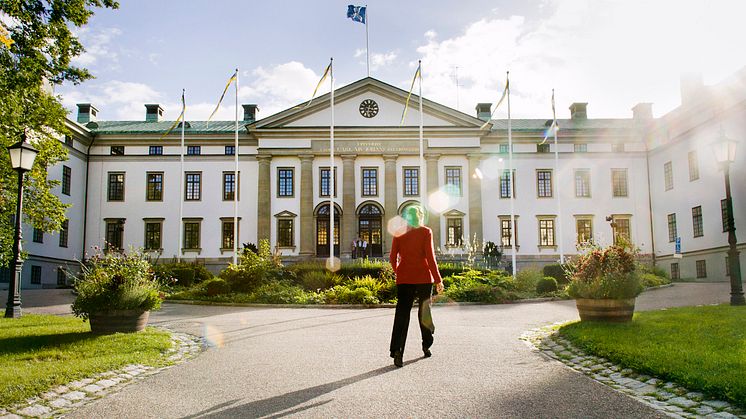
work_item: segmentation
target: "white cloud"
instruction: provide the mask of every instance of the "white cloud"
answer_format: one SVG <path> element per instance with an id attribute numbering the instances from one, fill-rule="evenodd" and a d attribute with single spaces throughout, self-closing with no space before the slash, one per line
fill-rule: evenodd
<path id="1" fill-rule="evenodd" d="M 164 108 L 164 119 L 175 120 L 181 111 L 179 96 L 158 91 L 146 84 L 114 80 L 106 83 L 92 83 L 67 91 L 63 95 L 63 105 L 75 115 L 77 103 L 92 103 L 101 111 L 99 115 L 101 120 L 145 120 L 145 103 L 158 103 Z M 255 103 L 260 105 L 259 119 L 286 109 L 309 99 L 321 76 L 301 63 L 292 61 L 267 69 L 261 67 L 242 73 L 239 97 L 240 103 Z M 216 102 L 191 102 L 187 92 L 186 120 L 206 120 L 215 108 Z M 233 120 L 235 115 L 232 86 L 222 105 L 212 120 Z M 317 93 L 317 97 L 329 92 L 329 84 L 325 83 Z"/>
<path id="2" fill-rule="evenodd" d="M 118 67 L 118 54 L 112 46 L 112 41 L 123 33 L 119 28 L 99 28 L 93 29 L 85 27 L 77 30 L 76 35 L 84 46 L 86 51 L 78 57 L 73 58 L 72 62 L 76 65 L 83 66 L 89 66 L 100 62 L 101 61 L 106 61 L 114 67 Z"/>
<path id="3" fill-rule="evenodd" d="M 265 117 L 286 109 L 309 99 L 320 78 L 324 68 L 319 68 L 318 74 L 301 63 L 296 61 L 286 62 L 267 69 L 260 67 L 244 74 L 249 78 L 249 82 L 241 86 L 238 99 L 259 104 L 260 110 L 259 118 Z M 329 91 L 329 83 L 325 83 L 319 89 L 317 97 Z"/>
<path id="4" fill-rule="evenodd" d="M 439 41 L 434 31 L 424 33 L 425 43 L 417 49 L 423 58 L 424 93 L 428 97 L 452 106 L 456 105 L 456 88 L 453 77 L 454 67 L 458 66 L 460 109 L 473 114 L 476 102 L 496 101 L 504 84 L 506 70 L 511 70 L 512 114 L 517 117 L 546 117 L 551 115 L 549 100 L 552 88 L 556 88 L 558 116 L 567 118 L 571 102 L 589 102 L 589 117 L 631 117 L 630 108 L 639 102 L 653 102 L 658 115 L 678 105 L 679 74 L 686 71 L 702 71 L 708 83 L 716 82 L 745 65 L 744 57 L 737 53 L 742 39 L 746 39 L 746 27 L 739 22 L 746 11 L 746 4 L 723 0 L 654 1 L 630 0 L 548 0 L 542 8 L 547 16 L 533 20 L 520 16 L 502 16 L 486 18 L 470 24 L 459 36 Z"/>

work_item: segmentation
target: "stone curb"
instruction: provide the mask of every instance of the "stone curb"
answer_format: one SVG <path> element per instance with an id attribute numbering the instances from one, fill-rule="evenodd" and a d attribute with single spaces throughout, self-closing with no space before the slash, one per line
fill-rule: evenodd
<path id="1" fill-rule="evenodd" d="M 561 322 L 552 325 L 534 329 L 524 332 L 520 339 L 524 341 L 535 351 L 563 363 L 570 368 L 635 399 L 642 403 L 671 417 L 680 418 L 708 418 L 715 419 L 746 418 L 745 411 L 724 401 L 706 399 L 702 393 L 689 391 L 675 383 L 638 373 L 630 369 L 624 369 L 606 359 L 587 354 L 559 335 L 555 328 L 566 323 Z"/>
<path id="2" fill-rule="evenodd" d="M 161 328 L 170 333 L 173 345 L 166 353 L 166 360 L 171 364 L 158 368 L 137 364 L 131 364 L 115 370 L 104 372 L 88 378 L 71 382 L 48 391 L 37 397 L 33 397 L 20 404 L 7 409 L 0 409 L 0 419 L 12 419 L 28 417 L 41 418 L 58 417 L 101 398 L 108 394 L 121 390 L 125 386 L 137 380 L 141 380 L 187 360 L 195 356 L 204 349 L 202 338 Z"/>

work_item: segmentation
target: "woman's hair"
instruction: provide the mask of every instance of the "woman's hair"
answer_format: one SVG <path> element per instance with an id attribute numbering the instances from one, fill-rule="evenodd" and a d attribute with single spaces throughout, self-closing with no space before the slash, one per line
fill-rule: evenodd
<path id="1" fill-rule="evenodd" d="M 414 227 L 418 227 L 422 225 L 424 216 L 424 213 L 421 207 L 417 205 L 411 205 L 404 209 L 402 214 L 402 218 L 406 221 L 409 226 Z"/>

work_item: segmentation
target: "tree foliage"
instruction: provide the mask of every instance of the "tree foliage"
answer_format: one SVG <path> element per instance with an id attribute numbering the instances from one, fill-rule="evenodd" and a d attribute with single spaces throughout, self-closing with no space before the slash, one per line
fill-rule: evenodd
<path id="1" fill-rule="evenodd" d="M 66 149 L 57 139 L 68 132 L 65 124 L 66 112 L 59 97 L 53 96 L 49 87 L 67 82 L 77 84 L 92 77 L 88 70 L 73 65 L 71 60 L 85 51 L 72 29 L 85 25 L 97 7 L 118 8 L 118 2 L 111 0 L 0 0 L 0 34 L 4 36 L 0 46 L 0 141 L 4 149 L 20 140 L 21 133 L 26 132 L 29 142 L 40 151 L 32 171 L 25 176 L 24 221 L 47 232 L 57 231 L 64 220 L 67 207 L 51 192 L 60 182 L 56 180 L 48 180 L 47 172 L 48 168 L 67 158 Z M 6 266 L 12 256 L 13 226 L 10 220 L 16 209 L 17 174 L 12 170 L 8 153 L 4 150 L 0 158 L 0 266 Z"/>

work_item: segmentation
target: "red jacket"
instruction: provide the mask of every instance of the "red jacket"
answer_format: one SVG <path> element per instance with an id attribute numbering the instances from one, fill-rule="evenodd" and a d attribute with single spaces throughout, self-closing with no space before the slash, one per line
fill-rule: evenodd
<path id="1" fill-rule="evenodd" d="M 440 283 L 442 279 L 435 260 L 433 247 L 432 232 L 428 227 L 422 226 L 420 227 L 411 229 L 404 234 L 393 238 L 392 248 L 390 255 L 390 262 L 396 274 L 396 284 L 411 284 Z"/>

